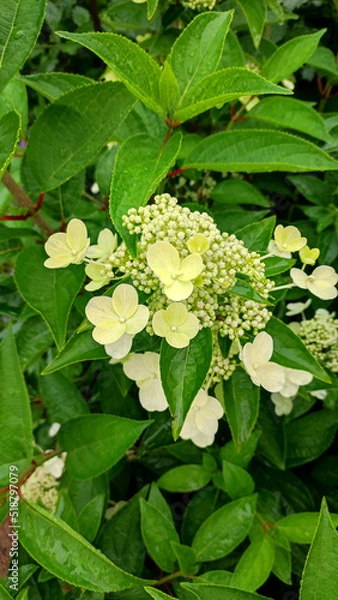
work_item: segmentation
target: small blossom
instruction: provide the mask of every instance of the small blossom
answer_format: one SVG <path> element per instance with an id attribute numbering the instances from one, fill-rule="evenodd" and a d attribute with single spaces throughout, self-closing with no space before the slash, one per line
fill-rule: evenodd
<path id="1" fill-rule="evenodd" d="M 271 336 L 265 332 L 260 332 L 255 338 L 253 343 L 246 343 L 241 352 L 241 358 L 245 368 L 251 379 L 256 386 L 261 386 L 270 392 L 277 392 L 281 390 L 285 382 L 285 376 L 283 367 L 275 363 L 270 361 L 273 351 L 273 341 Z"/>
<path id="2" fill-rule="evenodd" d="M 300 314 L 306 310 L 310 305 L 312 301 L 313 300 L 309 299 L 304 303 L 300 302 L 292 303 L 288 303 L 286 306 L 287 309 L 286 316 L 294 316 Z"/>
<path id="3" fill-rule="evenodd" d="M 316 390 L 309 392 L 311 396 L 312 396 L 317 399 L 322 400 L 324 400 L 327 396 L 327 390 L 323 389 L 321 390 Z"/>
<path id="4" fill-rule="evenodd" d="M 291 226 L 284 227 L 283 225 L 278 225 L 274 232 L 274 237 L 277 248 L 279 252 L 295 252 L 300 250 L 306 245 L 307 239 L 301 236 L 301 234 L 297 227 Z"/>
<path id="5" fill-rule="evenodd" d="M 293 397 L 287 397 L 283 396 L 280 392 L 276 392 L 271 394 L 271 399 L 274 405 L 274 409 L 277 416 L 287 415 L 290 414 L 293 408 Z"/>
<path id="6" fill-rule="evenodd" d="M 165 411 L 168 405 L 163 389 L 160 378 L 159 354 L 151 352 L 146 352 L 143 354 L 133 354 L 129 356 L 123 364 L 123 368 L 124 372 L 130 379 L 134 380 L 139 388 L 139 396 L 140 402 L 143 408 L 149 411 Z"/>
<path id="7" fill-rule="evenodd" d="M 191 439 L 196 446 L 205 447 L 212 444 L 218 428 L 218 420 L 223 416 L 224 412 L 220 403 L 216 398 L 209 396 L 205 390 L 201 389 L 196 396 L 190 408 L 181 431 L 180 436 L 183 440 Z"/>
<path id="8" fill-rule="evenodd" d="M 208 240 L 205 235 L 201 234 L 196 234 L 194 237 L 188 240 L 187 246 L 190 252 L 202 255 L 209 249 L 210 245 L 209 241 Z"/>
<path id="9" fill-rule="evenodd" d="M 86 255 L 88 258 L 104 260 L 108 259 L 117 247 L 117 236 L 111 232 L 108 228 L 104 228 L 99 234 L 98 239 L 98 244 L 90 246 L 87 251 Z"/>
<path id="10" fill-rule="evenodd" d="M 50 268 L 62 268 L 67 267 L 71 264 L 78 264 L 82 263 L 86 255 L 90 242 L 85 224 L 80 219 L 72 219 L 68 225 L 65 233 L 59 232 L 51 235 L 45 244 L 44 248 L 49 257 L 44 263 L 45 267 Z"/>
<path id="11" fill-rule="evenodd" d="M 301 249 L 299 253 L 300 260 L 301 260 L 303 264 L 308 265 L 314 265 L 320 254 L 320 250 L 317 248 L 310 249 L 307 245 Z"/>
<path id="12" fill-rule="evenodd" d="M 61 424 L 57 422 L 54 423 L 53 422 L 48 431 L 49 438 L 50 437 L 55 437 L 57 434 L 61 426 Z"/>
<path id="13" fill-rule="evenodd" d="M 153 329 L 156 335 L 161 337 L 165 337 L 166 341 L 172 346 L 176 348 L 182 348 L 188 346 L 191 339 L 193 339 L 197 334 L 199 330 L 199 322 L 197 317 L 188 311 L 184 304 L 180 303 L 173 303 L 168 306 L 166 310 L 162 309 L 155 313 L 152 322 Z"/>
<path id="14" fill-rule="evenodd" d="M 95 263 L 90 263 L 86 265 L 85 270 L 86 274 L 92 281 L 85 286 L 86 291 L 95 291 L 102 288 L 110 282 L 111 278 L 109 274 L 113 272 L 107 270 L 104 265 L 102 265 Z"/>
<path id="15" fill-rule="evenodd" d="M 328 300 L 336 298 L 338 294 L 338 292 L 335 286 L 338 281 L 338 275 L 332 267 L 324 265 L 316 268 L 310 276 L 300 269 L 296 268 L 292 268 L 290 271 L 290 275 L 296 286 L 302 289 L 307 289 L 314 295 L 323 300 Z"/>
<path id="16" fill-rule="evenodd" d="M 176 248 L 168 242 L 163 242 L 159 241 L 149 247 L 146 255 L 148 264 L 151 269 L 159 278 L 164 285 L 164 292 L 170 300 L 178 301 L 186 299 L 190 296 L 193 290 L 193 285 L 192 280 L 198 277 L 202 271 L 204 266 L 201 256 L 197 253 L 191 254 L 182 260 Z"/>
<path id="17" fill-rule="evenodd" d="M 312 374 L 303 370 L 293 369 L 284 367 L 285 382 L 283 386 L 280 391 L 281 395 L 288 398 L 296 396 L 297 393 L 300 386 L 306 385 L 310 383 L 313 378 Z"/>
<path id="18" fill-rule="evenodd" d="M 62 457 L 56 456 L 52 457 L 52 458 L 42 464 L 42 467 L 45 472 L 51 475 L 56 479 L 60 479 L 64 470 L 66 453 L 63 453 Z"/>
<path id="19" fill-rule="evenodd" d="M 276 242 L 273 240 L 272 239 L 269 243 L 268 247 L 268 251 L 270 255 L 277 256 L 283 258 L 292 258 L 292 256 L 291 252 L 289 252 L 279 251 Z"/>
<path id="20" fill-rule="evenodd" d="M 95 327 L 92 333 L 94 340 L 105 346 L 106 351 L 114 358 L 122 358 L 127 355 L 131 347 L 133 336 L 145 328 L 149 317 L 149 309 L 143 305 L 138 305 L 138 295 L 135 289 L 131 285 L 125 284 L 120 284 L 114 291 L 112 298 L 104 296 L 98 296 L 91 299 L 86 307 L 86 315 L 88 319 Z M 122 352 L 123 356 L 119 356 Z"/>

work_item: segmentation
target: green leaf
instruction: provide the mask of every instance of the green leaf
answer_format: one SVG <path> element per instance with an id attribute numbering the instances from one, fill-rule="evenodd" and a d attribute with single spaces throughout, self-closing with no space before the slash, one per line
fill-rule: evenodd
<path id="1" fill-rule="evenodd" d="M 61 490 L 58 495 L 57 504 L 55 512 L 55 515 L 61 519 L 66 523 L 73 529 L 78 532 L 79 531 L 78 518 L 74 507 L 67 491 Z"/>
<path id="2" fill-rule="evenodd" d="M 0 448 L 0 460 L 1 464 L 14 463 L 24 458 L 31 459 L 33 454 L 32 445 L 32 422 L 29 398 L 20 365 L 11 324 L 0 346 L 0 419 L 1 425 Z M 19 473 L 15 469 L 14 473 Z"/>
<path id="3" fill-rule="evenodd" d="M 245 299 L 253 301 L 265 305 L 269 304 L 269 301 L 258 293 L 247 281 L 241 279 L 237 279 L 235 284 L 229 291 L 230 294 L 233 294 Z"/>
<path id="4" fill-rule="evenodd" d="M 15 110 L 20 115 L 22 122 L 22 130 L 26 132 L 28 116 L 28 100 L 26 86 L 21 82 L 13 78 L 6 86 L 0 95 L 0 117 L 2 117 L 10 111 Z"/>
<path id="5" fill-rule="evenodd" d="M 94 540 L 98 532 L 101 522 L 105 505 L 105 494 L 100 494 L 96 496 L 88 503 L 86 505 L 78 515 L 79 529 L 80 533 L 90 542 Z"/>
<path id="6" fill-rule="evenodd" d="M 260 172 L 287 171 L 295 172 L 338 170 L 338 161 L 336 161 L 312 143 L 287 133 L 268 130 L 252 130 L 248 129 L 218 133 L 210 136 L 201 141 L 193 150 L 182 167 L 185 168 L 210 169 L 216 171 L 236 171 L 252 173 Z"/>
<path id="7" fill-rule="evenodd" d="M 45 319 L 54 337 L 59 352 L 65 343 L 68 317 L 73 303 L 84 282 L 84 268 L 72 265 L 66 269 L 47 269 L 43 264 L 47 256 L 42 247 L 35 246 L 23 250 L 17 259 L 15 271 L 15 279 L 20 293 L 28 304 Z"/>
<path id="8" fill-rule="evenodd" d="M 120 82 L 105 82 L 82 86 L 62 95 L 45 109 L 32 128 L 28 145 L 25 156 L 28 167 L 41 190 L 46 191 L 56 188 L 79 172 L 94 159 L 102 148 L 112 137 L 114 133 L 126 118 L 136 101 Z"/>
<path id="9" fill-rule="evenodd" d="M 200 584 L 182 583 L 181 586 L 185 589 L 195 594 L 199 600 L 270 600 L 269 598 L 246 591 L 233 588 L 228 586 L 207 584 Z"/>
<path id="10" fill-rule="evenodd" d="M 192 546 L 196 553 L 198 562 L 212 561 L 223 557 L 231 552 L 245 539 L 252 525 L 257 499 L 257 495 L 252 495 L 233 501 L 219 509 L 208 517 L 198 530 L 193 541 Z"/>
<path id="11" fill-rule="evenodd" d="M 128 138 L 121 146 L 116 157 L 111 185 L 110 200 L 110 209 L 112 219 L 116 228 L 132 253 L 136 254 L 136 243 L 135 236 L 131 236 L 122 222 L 122 218 L 130 208 L 138 208 L 146 203 L 158 185 L 166 175 L 174 163 L 179 151 L 181 143 L 181 134 L 177 133 L 165 145 L 161 139 L 156 139 L 149 135 L 139 134 Z"/>
<path id="12" fill-rule="evenodd" d="M 151 20 L 153 17 L 157 9 L 158 4 L 158 0 L 147 0 L 147 16 L 148 20 Z"/>
<path id="13" fill-rule="evenodd" d="M 168 402 L 171 415 L 174 419 L 173 426 L 173 431 L 175 439 L 178 437 L 189 409 L 195 397 L 202 386 L 210 366 L 212 355 L 212 336 L 210 328 L 205 328 L 200 330 L 196 337 L 192 339 L 186 348 L 178 349 L 172 347 L 164 340 L 162 341 L 160 357 L 160 368 L 162 385 Z"/>
<path id="14" fill-rule="evenodd" d="M 106 471 L 120 460 L 126 452 L 138 438 L 151 421 L 138 421 L 110 415 L 100 414 L 77 417 L 69 421 L 62 426 L 58 435 L 60 445 L 67 453 L 67 459 L 66 464 L 69 471 L 75 478 L 83 480 L 92 478 Z"/>
<path id="15" fill-rule="evenodd" d="M 266 5 L 264 0 L 255 0 L 253 3 L 252 0 L 236 0 L 239 5 L 243 11 L 245 15 L 246 19 L 248 23 L 251 35 L 255 48 L 259 48 L 260 42 L 264 28 L 266 17 Z"/>
<path id="16" fill-rule="evenodd" d="M 176 109 L 179 104 L 180 98 L 180 89 L 176 78 L 170 65 L 168 61 L 166 61 L 163 68 L 160 79 L 159 84 L 159 89 L 161 104 L 165 108 L 170 120 L 172 119 Z"/>
<path id="17" fill-rule="evenodd" d="M 280 46 L 269 59 L 262 68 L 261 75 L 267 79 L 276 83 L 286 78 L 300 68 L 303 64 L 307 62 L 317 48 L 319 42 L 325 31 L 323 29 L 312 34 L 300 36 L 292 39 Z"/>
<path id="18" fill-rule="evenodd" d="M 268 257 L 268 258 L 264 259 L 265 267 L 265 273 L 266 277 L 270 277 L 275 276 L 290 270 L 294 265 L 297 261 L 294 259 L 289 259 L 276 256 Z"/>
<path id="19" fill-rule="evenodd" d="M 223 382 L 223 390 L 226 416 L 229 424 L 234 442 L 236 446 L 240 446 L 248 439 L 257 420 L 259 410 L 260 394 L 260 388 L 254 385 L 245 371 L 241 368 L 237 368 L 229 380 Z"/>
<path id="20" fill-rule="evenodd" d="M 215 485 L 227 493 L 233 501 L 234 500 L 252 494 L 256 485 L 249 473 L 243 468 L 225 460 L 222 461 L 222 474 L 217 474 L 214 478 Z"/>
<path id="21" fill-rule="evenodd" d="M 0 119 L 0 137 L 1 141 L 0 154 L 0 179 L 10 162 L 16 150 L 17 144 L 19 140 L 19 134 L 21 127 L 21 119 L 18 113 L 13 110 Z"/>
<path id="22" fill-rule="evenodd" d="M 279 127 L 296 130 L 329 143 L 333 140 L 327 130 L 324 120 L 318 112 L 304 102 L 290 98 L 283 98 L 273 97 L 263 99 L 250 110 L 250 117 L 270 123 Z"/>
<path id="23" fill-rule="evenodd" d="M 328 182 L 322 180 L 312 175 L 297 175 L 288 177 L 289 180 L 304 197 L 312 203 L 316 205 L 321 205 L 327 207 L 327 202 L 328 197 L 332 193 L 332 189 Z"/>
<path id="24" fill-rule="evenodd" d="M 273 407 L 262 403 L 260 407 L 258 425 L 262 432 L 258 445 L 258 451 L 281 470 L 285 470 L 285 461 L 286 447 L 285 432 L 277 420 Z"/>
<path id="25" fill-rule="evenodd" d="M 52 361 L 49 365 L 47 365 L 42 373 L 44 375 L 48 375 L 58 370 L 70 365 L 87 360 L 98 360 L 108 358 L 103 346 L 94 341 L 91 329 L 80 333 L 75 332 L 61 351 Z"/>
<path id="26" fill-rule="evenodd" d="M 163 515 L 167 517 L 168 520 L 173 521 L 171 510 L 168 504 L 159 489 L 156 483 L 152 482 L 149 493 L 148 498 L 148 502 L 153 506 L 159 510 Z"/>
<path id="27" fill-rule="evenodd" d="M 172 599 L 172 596 L 169 596 L 163 592 L 154 588 L 144 587 L 145 591 L 155 600 L 163 600 Z"/>
<path id="28" fill-rule="evenodd" d="M 35 0 L 33 4 L 30 0 L 2 0 L 0 23 L 0 92 L 23 65 L 32 51 L 38 36 L 43 20 L 45 12 L 46 0 Z"/>
<path id="29" fill-rule="evenodd" d="M 172 572 L 175 560 L 175 554 L 170 543 L 172 541 L 179 544 L 179 538 L 173 523 L 162 514 L 158 509 L 147 502 L 143 499 L 140 499 L 141 517 L 141 527 L 143 539 L 149 554 L 154 561 L 166 572 Z"/>
<path id="30" fill-rule="evenodd" d="M 52 345 L 54 344 L 53 336 L 52 335 L 44 320 L 40 316 L 36 315 L 27 320 L 20 329 L 16 337 L 16 342 L 18 347 L 20 363 L 23 370 L 24 371 Z"/>
<path id="31" fill-rule="evenodd" d="M 210 197 L 217 202 L 227 204 L 247 204 L 251 206 L 253 205 L 266 207 L 270 207 L 270 203 L 268 199 L 262 195 L 260 191 L 256 187 L 244 180 L 240 179 L 228 179 L 217 184 L 211 192 Z"/>
<path id="32" fill-rule="evenodd" d="M 329 377 L 324 370 L 314 358 L 297 335 L 285 324 L 275 317 L 271 317 L 266 326 L 265 331 L 272 336 L 274 344 L 274 348 L 272 360 L 285 367 L 296 369 L 301 369 L 310 372 L 318 379 L 327 383 L 331 381 Z"/>
<path id="33" fill-rule="evenodd" d="M 318 512 L 305 512 L 288 515 L 276 522 L 276 525 L 281 532 L 292 542 L 303 544 L 311 544 L 314 537 L 320 515 Z M 336 514 L 331 516 L 335 529 L 338 525 L 338 515 Z"/>
<path id="34" fill-rule="evenodd" d="M 78 87 L 85 85 L 92 84 L 93 80 L 85 76 L 66 73 L 51 72 L 53 73 L 40 73 L 18 77 L 19 80 L 45 97 L 50 101 L 54 101 L 62 95 Z"/>
<path id="35" fill-rule="evenodd" d="M 307 63 L 312 66 L 322 74 L 327 77 L 329 81 L 336 83 L 338 80 L 338 71 L 335 54 L 328 48 L 322 46 L 317 48 L 310 58 Z"/>
<path id="36" fill-rule="evenodd" d="M 285 425 L 285 429 L 287 444 L 287 466 L 294 467 L 312 461 L 325 452 L 331 445 L 334 439 L 338 426 L 338 410 L 332 410 L 324 409 L 319 411 L 305 415 L 305 416 L 289 422 Z"/>
<path id="37" fill-rule="evenodd" d="M 138 45 L 125 37 L 111 33 L 69 33 L 64 32 L 57 32 L 60 37 L 76 42 L 89 49 L 102 59 L 119 77 L 132 94 L 139 98 L 146 106 L 158 113 L 164 114 L 164 107 L 161 106 L 159 95 L 159 82 L 161 74 L 161 70 L 157 63 Z"/>
<path id="38" fill-rule="evenodd" d="M 183 575 L 189 575 L 196 561 L 196 555 L 194 551 L 191 547 L 184 545 L 171 541 L 171 545 L 173 549 L 180 569 Z"/>
<path id="39" fill-rule="evenodd" d="M 12 597 L 0 583 L 0 600 L 12 600 L 13 597 Z"/>
<path id="40" fill-rule="evenodd" d="M 274 563 L 275 555 L 274 545 L 267 535 L 255 539 L 242 555 L 237 565 L 231 581 L 231 586 L 250 591 L 256 591 L 267 580 L 271 572 Z"/>
<path id="41" fill-rule="evenodd" d="M 157 482 L 158 486 L 167 491 L 174 492 L 189 492 L 198 490 L 208 484 L 211 478 L 210 473 L 206 471 L 202 465 L 184 465 L 171 469 L 161 476 Z"/>
<path id="42" fill-rule="evenodd" d="M 228 442 L 224 447 L 220 449 L 220 458 L 227 461 L 239 466 L 245 469 L 247 467 L 255 453 L 256 449 L 261 433 L 258 429 L 257 431 L 252 432 L 248 439 L 244 443 L 237 447 L 233 441 Z"/>
<path id="43" fill-rule="evenodd" d="M 37 505 L 33 505 L 27 502 L 22 502 L 20 506 L 20 541 L 24 548 L 38 563 L 57 577 L 75 586 L 94 591 L 107 592 L 120 590 L 139 585 L 151 584 L 152 582 L 139 579 L 121 570 L 88 542 L 61 520 Z"/>
<path id="44" fill-rule="evenodd" d="M 271 240 L 276 223 L 276 216 L 272 216 L 257 222 L 255 222 L 240 229 L 235 232 L 236 237 L 244 242 L 246 248 L 251 251 L 263 251 L 267 250 L 270 240 Z"/>
<path id="45" fill-rule="evenodd" d="M 259 75 L 245 68 L 237 67 L 230 68 L 217 71 L 201 79 L 197 84 L 190 88 L 182 98 L 180 103 L 174 115 L 175 120 L 182 122 L 210 109 L 215 106 L 222 106 L 225 102 L 229 102 L 237 99 L 243 96 L 249 96 L 265 94 L 282 94 L 287 95 L 291 92 L 285 88 L 280 87 L 270 83 Z"/>
<path id="46" fill-rule="evenodd" d="M 319 521 L 315 536 L 307 558 L 303 573 L 301 585 L 300 600 L 316 600 L 318 597 L 321 600 L 332 600 L 337 596 L 338 582 L 338 572 L 337 568 L 338 554 L 338 537 L 332 522 L 325 499 L 323 499 Z"/>
<path id="47" fill-rule="evenodd" d="M 56 422 L 62 424 L 71 419 L 90 412 L 87 405 L 76 385 L 60 373 L 55 373 L 40 379 L 40 387 L 42 396 L 47 409 L 50 422 Z"/>

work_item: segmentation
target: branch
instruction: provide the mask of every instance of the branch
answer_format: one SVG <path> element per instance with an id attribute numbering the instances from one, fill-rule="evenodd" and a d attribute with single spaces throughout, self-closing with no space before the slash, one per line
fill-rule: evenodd
<path id="1" fill-rule="evenodd" d="M 96 32 L 102 32 L 102 28 L 99 15 L 97 3 L 97 0 L 90 0 L 90 11 L 94 26 Z"/>

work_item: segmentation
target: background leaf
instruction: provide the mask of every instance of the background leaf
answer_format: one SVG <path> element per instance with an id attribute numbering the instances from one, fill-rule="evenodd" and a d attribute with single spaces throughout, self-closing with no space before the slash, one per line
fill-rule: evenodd
<path id="1" fill-rule="evenodd" d="M 0 178 L 10 162 L 16 149 L 17 144 L 19 140 L 19 135 L 21 124 L 21 120 L 19 114 L 15 111 L 11 111 L 0 119 L 0 137 L 1 141 L 0 154 Z"/>
<path id="2" fill-rule="evenodd" d="M 256 591 L 267 580 L 271 572 L 274 563 L 275 555 L 274 545 L 266 534 L 252 541 L 249 547 L 245 550 L 236 566 L 230 585 L 248 591 Z"/>
<path id="3" fill-rule="evenodd" d="M 248 439 L 257 419 L 259 410 L 260 392 L 259 387 L 254 385 L 245 371 L 239 366 L 228 381 L 223 381 L 223 391 L 226 416 L 231 430 L 234 443 L 238 446 L 242 444 Z"/>
<path id="4" fill-rule="evenodd" d="M 141 516 L 141 527 L 143 539 L 149 554 L 154 561 L 166 572 L 172 572 L 175 560 L 175 554 L 170 543 L 171 541 L 179 543 L 179 537 L 172 522 L 155 507 L 143 499 L 140 500 Z"/>
<path id="5" fill-rule="evenodd" d="M 243 11 L 246 17 L 249 27 L 252 38 L 255 48 L 258 48 L 259 46 L 265 23 L 266 15 L 266 5 L 264 0 L 256 0 L 253 2 L 250 0 L 236 0 L 239 5 Z"/>
<path id="6" fill-rule="evenodd" d="M 50 73 L 39 73 L 31 75 L 21 76 L 20 75 L 19 80 L 28 86 L 44 96 L 50 101 L 54 101 L 60 96 L 78 87 L 85 85 L 91 84 L 94 82 L 88 77 L 67 73 L 61 73 L 54 72 Z"/>

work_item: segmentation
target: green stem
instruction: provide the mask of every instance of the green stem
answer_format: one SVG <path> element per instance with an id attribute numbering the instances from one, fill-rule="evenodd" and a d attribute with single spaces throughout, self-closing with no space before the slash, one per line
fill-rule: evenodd
<path id="1" fill-rule="evenodd" d="M 156 582 L 155 587 L 157 587 L 163 584 L 179 577 L 182 577 L 183 575 L 181 571 L 177 571 L 167 576 L 162 578 Z"/>

